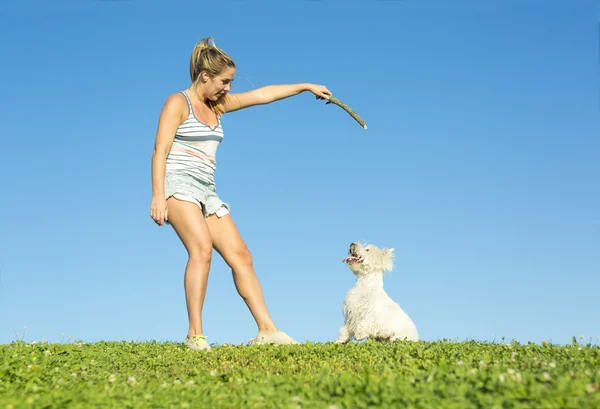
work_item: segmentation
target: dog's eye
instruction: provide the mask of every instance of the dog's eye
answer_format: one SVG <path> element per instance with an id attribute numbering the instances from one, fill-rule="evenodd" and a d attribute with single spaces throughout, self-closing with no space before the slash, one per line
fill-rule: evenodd
<path id="1" fill-rule="evenodd" d="M 370 249 L 366 249 L 367 252 L 371 250 Z"/>

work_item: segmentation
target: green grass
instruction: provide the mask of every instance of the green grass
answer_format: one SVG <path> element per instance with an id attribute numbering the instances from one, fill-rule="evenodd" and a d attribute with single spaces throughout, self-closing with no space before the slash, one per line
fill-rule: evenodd
<path id="1" fill-rule="evenodd" d="M 600 347 L 580 344 L 574 339 L 571 345 L 466 342 L 398 342 L 391 344 L 372 342 L 342 345 L 326 344 L 308 344 L 293 346 L 215 346 L 209 353 L 186 350 L 181 344 L 120 342 L 37 344 L 18 342 L 0 346 L 0 408 L 319 408 L 365 408 L 369 407 L 469 409 L 520 408 L 600 408 Z"/>

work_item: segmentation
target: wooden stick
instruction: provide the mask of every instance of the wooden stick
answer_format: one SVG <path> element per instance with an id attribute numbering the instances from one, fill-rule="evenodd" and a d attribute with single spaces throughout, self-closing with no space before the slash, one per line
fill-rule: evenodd
<path id="1" fill-rule="evenodd" d="M 367 129 L 367 126 L 363 119 L 357 114 L 349 107 L 338 99 L 332 96 L 330 98 L 326 104 L 332 103 L 340 107 L 346 111 L 349 114 L 365 129 Z"/>

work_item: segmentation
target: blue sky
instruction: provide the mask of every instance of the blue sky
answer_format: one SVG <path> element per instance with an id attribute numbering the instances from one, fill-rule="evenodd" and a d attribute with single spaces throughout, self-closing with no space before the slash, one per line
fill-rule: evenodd
<path id="1" fill-rule="evenodd" d="M 231 1 L 210 5 L 202 2 L 74 1 L 9 3 L 0 12 L 2 70 L 0 95 L 3 156 L 0 166 L 3 222 L 0 231 L 0 342 L 85 340 L 183 341 L 188 329 L 182 280 L 187 254 L 171 227 L 157 227 L 148 216 L 151 197 L 150 163 L 159 113 L 167 96 L 188 86 L 189 55 L 197 40 L 209 35 L 236 60 L 238 70 L 232 93 L 272 84 L 310 82 L 325 85 L 367 121 L 366 131 L 341 109 L 317 100 L 309 93 L 224 116 L 225 139 L 219 148 L 216 179 L 218 194 L 232 206 L 232 215 L 252 253 L 269 308 L 278 326 L 299 341 L 332 342 L 342 322 L 341 304 L 355 277 L 342 262 L 350 242 L 358 240 L 396 249 L 396 269 L 385 278 L 386 290 L 414 320 L 423 339 L 550 341 L 563 344 L 580 335 L 597 342 L 600 332 L 597 292 L 600 287 L 600 209 L 599 42 L 599 6 L 595 1 L 328 1 L 259 2 Z M 229 268 L 215 252 L 204 311 L 204 329 L 210 343 L 245 343 L 257 333 L 254 321 L 234 286 Z"/>

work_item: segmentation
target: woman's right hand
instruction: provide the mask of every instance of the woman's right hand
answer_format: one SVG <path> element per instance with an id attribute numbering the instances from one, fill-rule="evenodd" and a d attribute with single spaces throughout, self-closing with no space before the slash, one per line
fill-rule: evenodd
<path id="1" fill-rule="evenodd" d="M 168 211 L 166 199 L 163 197 L 153 196 L 150 209 L 150 214 L 155 223 L 161 226 L 168 220 Z"/>

